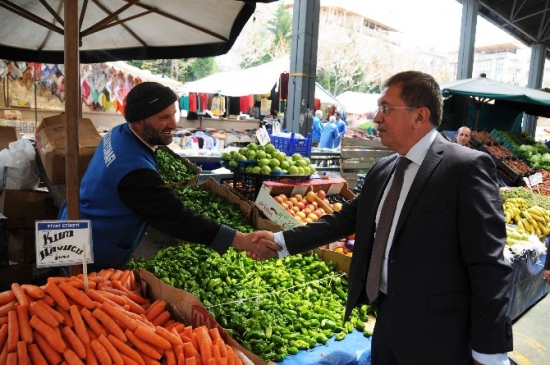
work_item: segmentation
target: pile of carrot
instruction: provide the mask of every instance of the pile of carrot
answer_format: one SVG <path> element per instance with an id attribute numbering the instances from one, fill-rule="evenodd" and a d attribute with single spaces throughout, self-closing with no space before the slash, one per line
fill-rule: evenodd
<path id="1" fill-rule="evenodd" d="M 42 364 L 137 365 L 154 365 L 164 363 L 171 365 L 242 365 L 242 361 L 232 348 L 223 341 L 217 328 L 208 329 L 204 326 L 193 328 L 173 319 L 166 307 L 167 303 L 161 300 L 151 301 L 141 296 L 132 270 L 107 269 L 88 275 L 88 291 L 84 290 L 85 284 L 82 275 L 70 277 L 51 277 L 44 286 L 13 283 L 11 289 L 0 293 L 0 364 L 13 365 Z"/>

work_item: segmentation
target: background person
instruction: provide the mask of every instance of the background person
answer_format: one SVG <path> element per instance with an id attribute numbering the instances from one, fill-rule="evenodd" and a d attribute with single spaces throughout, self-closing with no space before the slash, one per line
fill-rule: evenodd
<path id="1" fill-rule="evenodd" d="M 374 121 L 377 125 L 382 144 L 394 150 L 396 154 L 378 160 L 365 177 L 361 194 L 343 205 L 342 210 L 323 217 L 316 222 L 277 233 L 257 232 L 254 240 L 273 240 L 282 246 L 279 256 L 307 251 L 355 233 L 355 244 L 349 274 L 349 286 L 346 319 L 354 307 L 366 302 L 378 306 L 378 311 L 371 347 L 372 365 L 401 364 L 445 365 L 456 364 L 509 364 L 507 352 L 512 350 L 512 326 L 507 314 L 510 302 L 509 296 L 512 279 L 512 267 L 503 257 L 506 234 L 495 164 L 489 155 L 450 143 L 437 132 L 442 113 L 442 100 L 438 83 L 429 74 L 413 71 L 397 73 L 385 82 Z M 400 192 L 389 194 L 398 158 L 411 161 L 404 171 L 403 183 Z M 395 213 L 383 215 L 381 210 L 386 208 L 386 200 L 396 202 Z M 372 258 L 376 252 L 382 252 L 384 260 L 379 266 Z M 383 231 L 388 232 L 387 245 L 379 241 Z"/>
<path id="2" fill-rule="evenodd" d="M 321 110 L 316 110 L 313 118 L 312 125 L 312 147 L 317 147 L 319 144 L 323 127 L 322 121 L 323 113 Z"/>
<path id="3" fill-rule="evenodd" d="M 340 114 L 340 112 L 335 112 L 336 122 L 337 127 L 339 135 L 337 139 L 335 139 L 334 144 L 334 148 L 339 147 L 340 145 L 341 140 L 345 134 L 346 132 L 346 123 L 342 118 Z"/>
<path id="4" fill-rule="evenodd" d="M 338 128 L 337 128 L 335 116 L 330 116 L 328 122 L 324 125 L 322 130 L 320 139 L 319 148 L 324 149 L 333 149 L 334 147 L 335 141 L 339 136 Z"/>
<path id="5" fill-rule="evenodd" d="M 174 237 L 187 241 L 205 244 L 222 255 L 231 245 L 240 250 L 256 251 L 261 255 L 268 255 L 265 251 L 270 249 L 261 245 L 252 244 L 247 236 L 227 226 L 219 224 L 214 220 L 198 214 L 184 206 L 182 202 L 166 184 L 157 170 L 155 151 L 158 145 L 169 145 L 172 140 L 172 131 L 176 129 L 176 94 L 169 88 L 154 82 L 143 82 L 134 87 L 127 96 L 125 110 L 126 123 L 117 126 L 104 136 L 94 154 L 80 185 L 80 219 L 90 220 L 92 229 L 94 264 L 88 266 L 93 270 L 124 267 L 142 239 L 148 225 Z M 67 220 L 66 201 L 60 210 L 59 219 Z"/>
<path id="6" fill-rule="evenodd" d="M 456 144 L 457 143 L 463 146 L 468 146 L 471 139 L 471 129 L 465 126 L 461 127 L 457 130 L 456 140 Z"/>

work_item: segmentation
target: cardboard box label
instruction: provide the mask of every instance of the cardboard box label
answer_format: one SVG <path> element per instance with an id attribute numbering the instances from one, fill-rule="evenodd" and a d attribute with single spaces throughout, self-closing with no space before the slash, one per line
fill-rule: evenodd
<path id="1" fill-rule="evenodd" d="M 275 200 L 271 194 L 271 188 L 264 183 L 261 188 L 259 193 L 256 199 L 255 204 L 265 215 L 267 218 L 286 229 L 289 229 L 300 225 L 300 223 L 289 213 Z"/>

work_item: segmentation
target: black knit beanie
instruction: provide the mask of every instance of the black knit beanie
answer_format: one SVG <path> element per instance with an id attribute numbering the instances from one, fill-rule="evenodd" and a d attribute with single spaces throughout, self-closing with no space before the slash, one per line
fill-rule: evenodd
<path id="1" fill-rule="evenodd" d="M 144 119 L 160 112 L 169 106 L 177 100 L 177 96 L 170 88 L 155 82 L 142 82 L 131 89 L 126 98 L 125 115 L 126 121 L 130 123 Z"/>

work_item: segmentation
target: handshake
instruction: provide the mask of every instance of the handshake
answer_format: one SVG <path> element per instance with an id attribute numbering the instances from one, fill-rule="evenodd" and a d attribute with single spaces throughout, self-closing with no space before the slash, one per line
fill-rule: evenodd
<path id="1" fill-rule="evenodd" d="M 274 236 L 272 232 L 266 231 L 259 231 L 247 234 L 239 233 L 238 231 L 233 241 L 232 246 L 239 251 L 245 251 L 249 257 L 257 261 L 265 260 L 278 257 L 278 252 L 283 248 L 274 242 Z"/>

